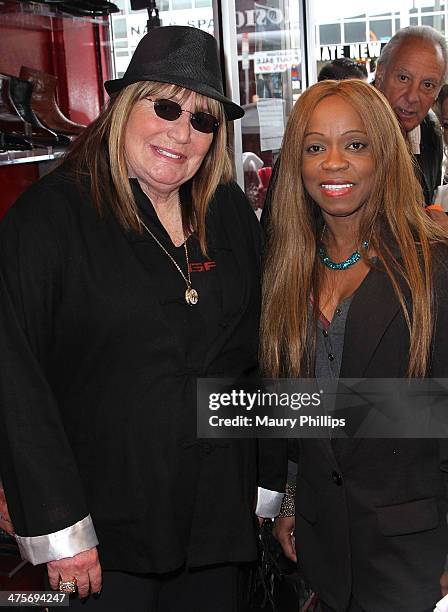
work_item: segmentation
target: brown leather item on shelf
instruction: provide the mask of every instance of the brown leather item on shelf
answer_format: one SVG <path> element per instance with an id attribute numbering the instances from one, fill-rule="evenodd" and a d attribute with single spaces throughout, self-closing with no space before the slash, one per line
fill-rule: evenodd
<path id="1" fill-rule="evenodd" d="M 32 87 L 32 83 L 26 80 L 13 76 L 9 76 L 10 86 L 10 96 L 20 116 L 32 126 L 32 135 L 33 143 L 45 146 L 55 146 L 61 143 L 56 133 L 50 130 L 43 125 L 33 111 L 31 105 Z"/>
<path id="2" fill-rule="evenodd" d="M 78 135 L 86 126 L 74 122 L 67 118 L 61 111 L 56 100 L 56 91 L 57 77 L 41 71 L 22 66 L 20 73 L 20 77 L 33 83 L 32 101 L 31 102 L 33 110 L 42 122 L 50 129 L 56 132 L 68 135 Z"/>
<path id="3" fill-rule="evenodd" d="M 46 128 L 38 119 L 32 110 L 31 105 L 32 83 L 28 81 L 12 76 L 6 75 L 9 79 L 9 91 L 11 100 L 17 112 L 23 120 L 27 122 L 31 127 L 31 141 L 34 146 L 43 147 L 55 146 L 59 144 L 58 136 L 53 132 Z"/>

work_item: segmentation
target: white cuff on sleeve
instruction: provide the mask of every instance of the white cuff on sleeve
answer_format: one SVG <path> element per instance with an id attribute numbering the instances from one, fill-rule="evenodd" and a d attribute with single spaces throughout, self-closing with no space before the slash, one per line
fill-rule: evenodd
<path id="1" fill-rule="evenodd" d="M 35 565 L 74 556 L 79 553 L 94 547 L 99 543 L 96 535 L 91 517 L 89 515 L 73 525 L 61 530 L 45 535 L 29 537 L 23 537 L 16 534 L 15 536 L 22 558 Z"/>
<path id="2" fill-rule="evenodd" d="M 258 487 L 258 500 L 256 510 L 256 515 L 263 518 L 275 518 L 279 514 L 281 505 L 284 495 L 283 493 L 262 488 L 263 487 Z"/>

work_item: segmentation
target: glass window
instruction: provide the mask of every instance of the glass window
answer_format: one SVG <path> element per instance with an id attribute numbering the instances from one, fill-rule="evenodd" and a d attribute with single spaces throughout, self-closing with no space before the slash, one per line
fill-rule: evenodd
<path id="1" fill-rule="evenodd" d="M 113 19 L 113 29 L 114 37 L 117 38 L 127 38 L 127 32 L 126 19 L 124 18 Z"/>
<path id="2" fill-rule="evenodd" d="M 172 0 L 172 8 L 173 10 L 190 9 L 192 8 L 192 0 Z"/>
<path id="3" fill-rule="evenodd" d="M 212 5 L 212 0 L 195 0 L 195 5 L 197 8 L 206 7 L 211 7 Z"/>
<path id="4" fill-rule="evenodd" d="M 319 37 L 321 45 L 330 44 L 341 44 L 341 29 L 339 24 L 328 24 L 324 25 L 319 25 Z"/>
<path id="5" fill-rule="evenodd" d="M 440 31 L 444 31 L 444 25 L 445 19 L 443 15 L 435 15 L 431 16 L 422 16 L 421 19 L 421 24 L 431 26 Z"/>
<path id="6" fill-rule="evenodd" d="M 424 11 L 425 7 L 430 7 L 430 10 L 434 10 L 434 4 L 439 4 L 439 0 L 413 0 L 412 2 L 413 6 L 415 6 L 420 9 Z"/>
<path id="7" fill-rule="evenodd" d="M 115 3 L 117 6 L 121 11 L 125 11 L 126 9 L 126 0 L 116 0 Z"/>
<path id="8" fill-rule="evenodd" d="M 344 56 L 365 61 L 370 73 L 373 73 L 379 52 L 378 45 L 386 43 L 400 28 L 409 25 L 430 25 L 443 34 L 448 26 L 447 20 L 448 0 L 344 0 L 340 3 L 333 0 L 306 0 L 307 4 L 312 5 L 312 32 L 316 37 L 314 44 L 317 50 L 315 57 L 315 68 L 313 65 L 313 75 L 317 75 L 322 63 L 330 61 L 336 57 Z M 367 14 L 367 19 L 359 17 L 360 14 Z M 339 35 L 340 28 L 343 32 L 342 39 Z"/>
<path id="9" fill-rule="evenodd" d="M 366 21 L 362 22 L 352 22 L 344 24 L 344 39 L 345 43 L 366 42 Z"/>
<path id="10" fill-rule="evenodd" d="M 158 0 L 157 5 L 159 9 L 159 11 L 168 11 L 169 9 L 169 0 Z"/>
<path id="11" fill-rule="evenodd" d="M 302 91 L 303 79 L 300 46 L 300 3 L 295 0 L 268 0 L 262 5 L 259 0 L 235 0 L 239 65 L 240 101 L 246 112 L 241 121 L 243 154 L 244 188 L 253 208 L 259 211 L 262 207 L 272 168 L 279 150 L 287 120 L 295 101 Z M 339 25 L 332 26 L 333 33 L 326 32 L 322 25 L 324 40 L 328 42 L 340 41 Z"/>
<path id="12" fill-rule="evenodd" d="M 389 19 L 383 20 L 370 21 L 370 40 L 388 40 L 392 35 L 392 21 Z"/>

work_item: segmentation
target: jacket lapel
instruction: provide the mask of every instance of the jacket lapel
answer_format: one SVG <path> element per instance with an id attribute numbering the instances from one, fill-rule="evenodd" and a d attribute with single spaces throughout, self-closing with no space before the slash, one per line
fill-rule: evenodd
<path id="1" fill-rule="evenodd" d="M 388 275 L 382 267 L 372 268 L 356 293 L 351 304 L 347 318 L 340 378 L 358 378 L 366 376 L 367 369 L 376 349 L 389 325 L 401 307 L 396 296 Z"/>
<path id="2" fill-rule="evenodd" d="M 354 296 L 347 318 L 340 378 L 364 378 L 369 376 L 368 371 L 372 358 L 384 334 L 401 307 L 387 273 L 381 265 L 372 269 Z M 334 439 L 331 444 L 337 460 L 341 464 L 345 463 L 363 441 L 363 438 L 350 438 L 348 439 Z M 359 426 L 367 415 L 362 410 L 359 414 Z M 354 434 L 358 425 L 353 420 L 353 408 L 350 417 L 353 426 Z M 408 294 L 404 283 L 400 283 L 406 298 Z M 368 446 L 369 448 L 378 441 L 370 440 Z"/>

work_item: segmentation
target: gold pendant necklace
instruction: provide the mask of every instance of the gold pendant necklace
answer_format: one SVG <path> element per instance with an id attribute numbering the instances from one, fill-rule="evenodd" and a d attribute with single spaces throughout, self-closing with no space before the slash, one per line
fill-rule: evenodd
<path id="1" fill-rule="evenodd" d="M 187 278 L 180 267 L 173 257 L 141 219 L 138 220 L 147 232 L 170 259 L 186 283 L 185 300 L 187 304 L 192 305 L 197 304 L 199 298 L 198 293 L 191 285 L 191 279 L 189 265 L 189 259 L 187 245 L 188 238 L 185 239 L 183 243 L 185 253 L 187 268 Z"/>

